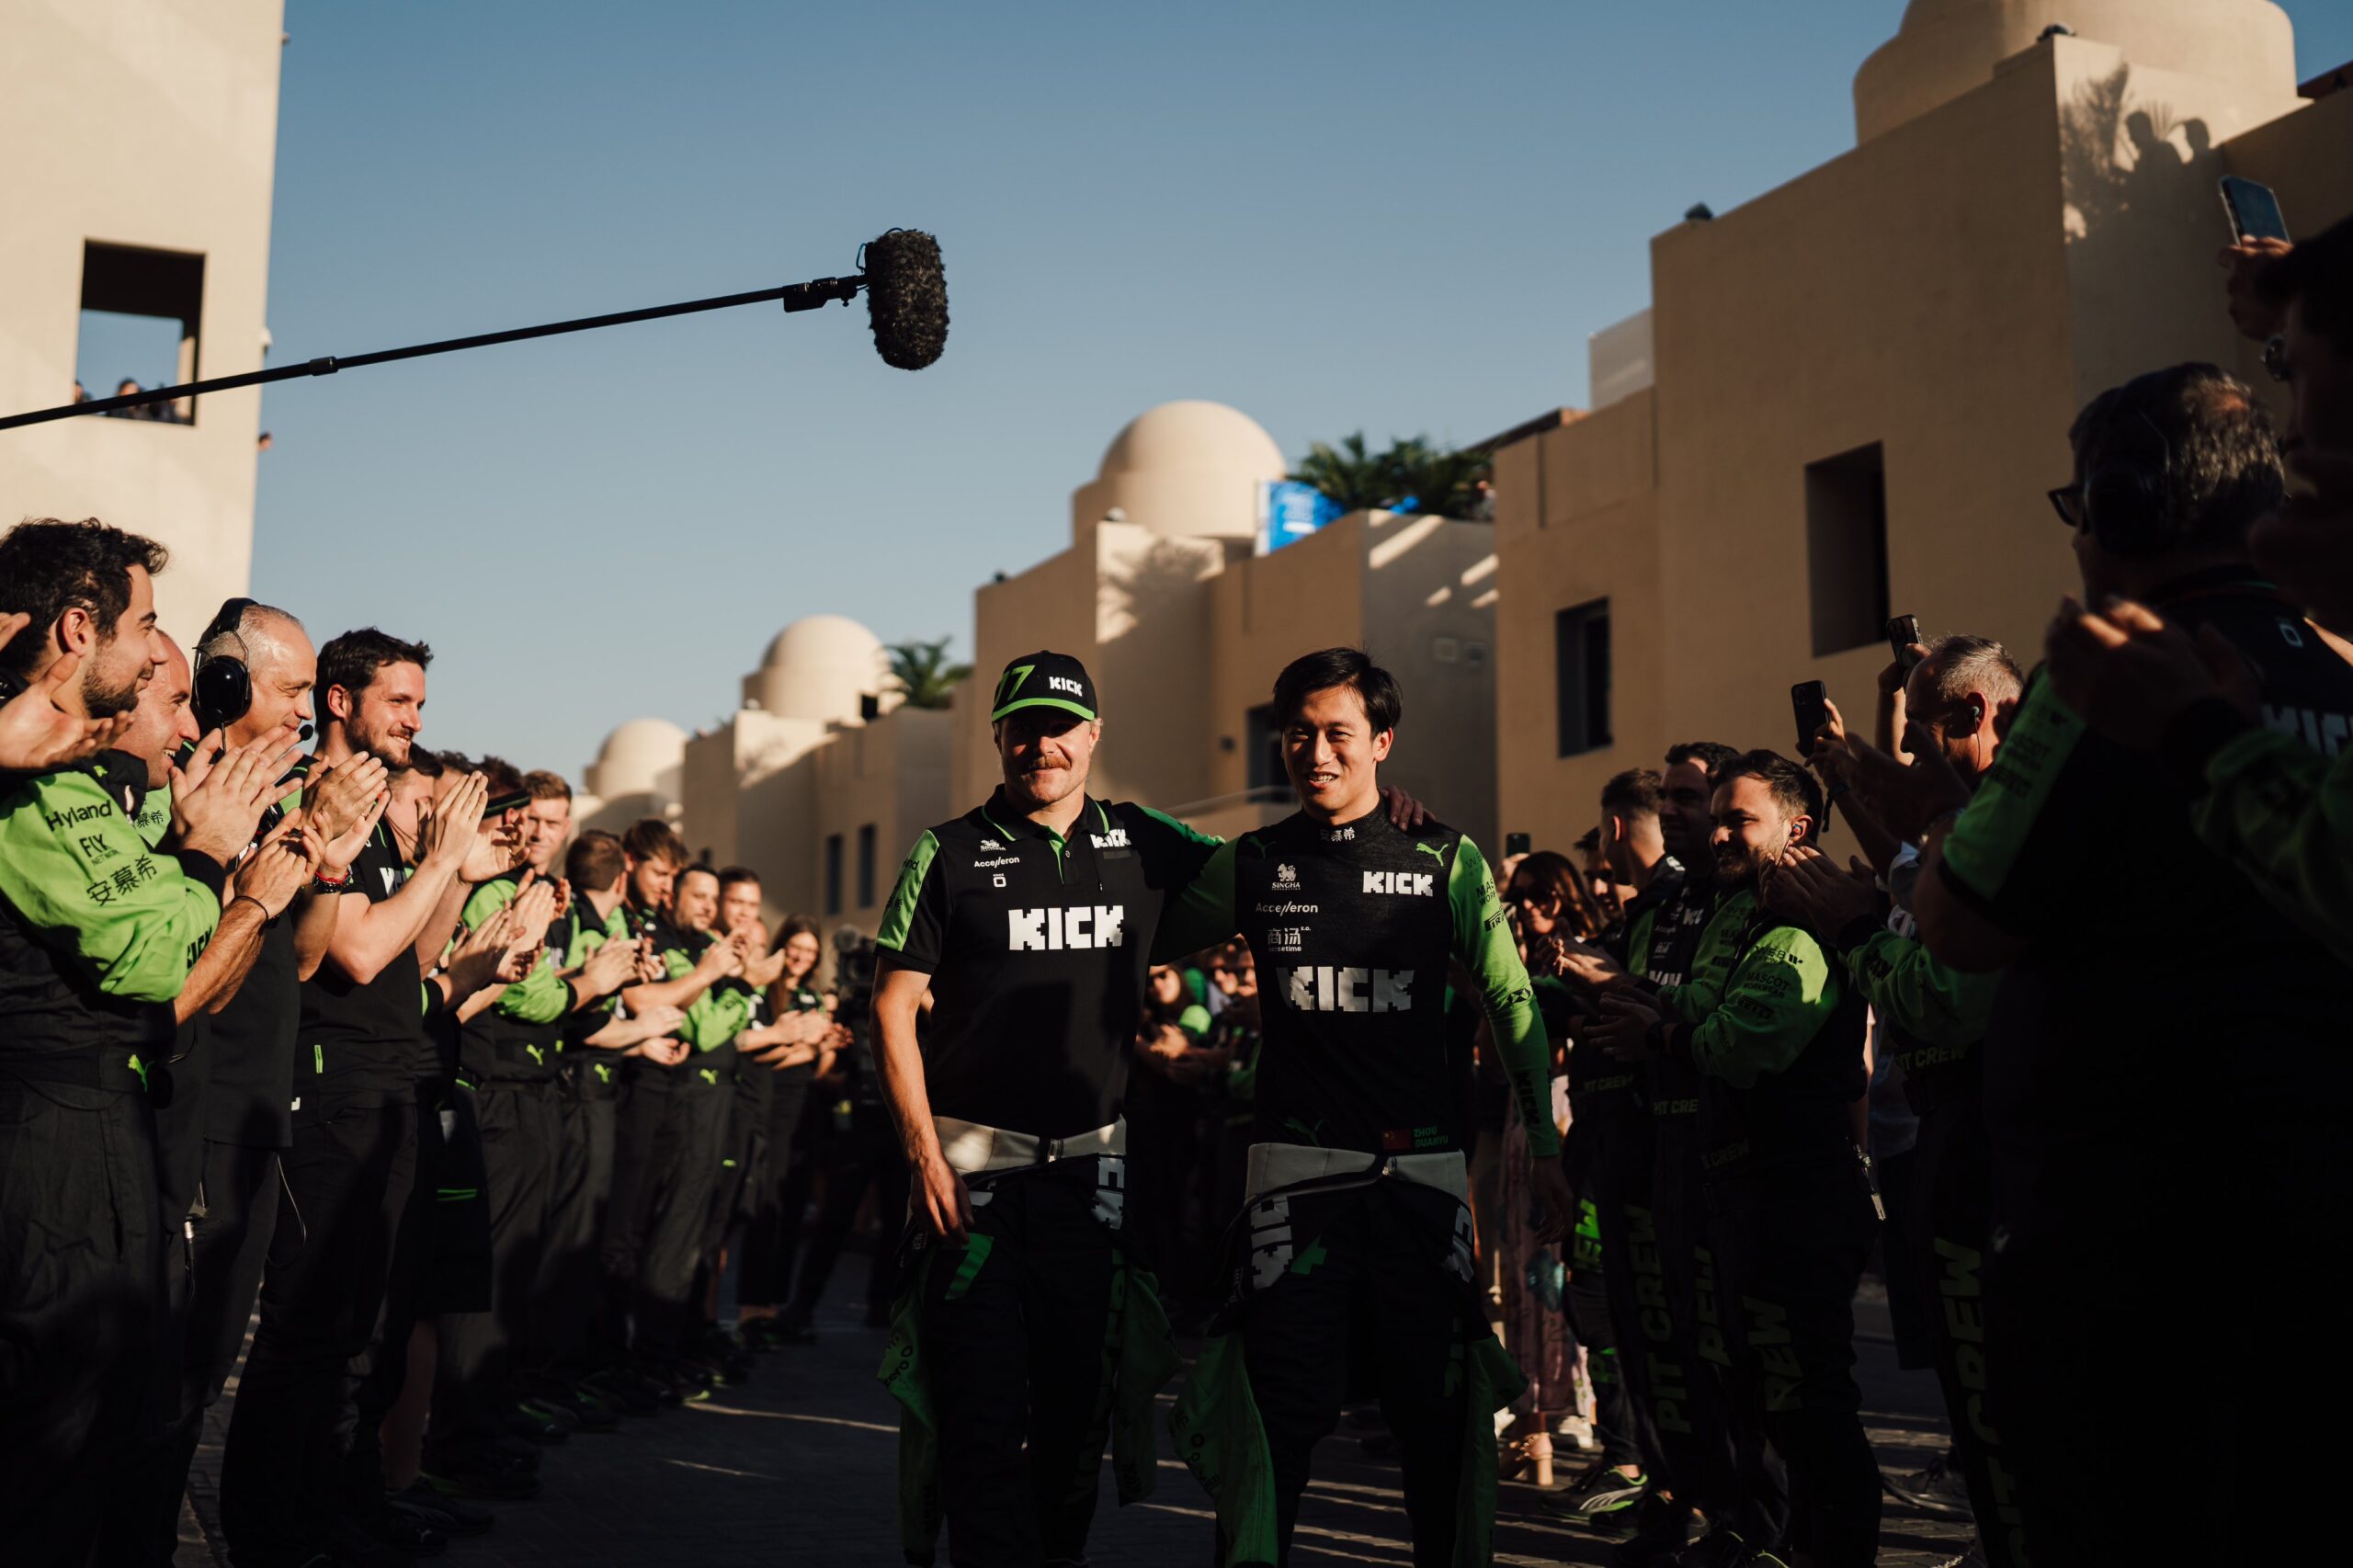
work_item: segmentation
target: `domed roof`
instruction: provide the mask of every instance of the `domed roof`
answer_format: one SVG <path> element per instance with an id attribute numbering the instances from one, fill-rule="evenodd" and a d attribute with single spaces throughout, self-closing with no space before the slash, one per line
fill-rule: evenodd
<path id="1" fill-rule="evenodd" d="M 788 625 L 772 639 L 761 661 L 763 669 L 777 669 L 791 665 L 853 665 L 862 672 L 870 672 L 883 649 L 879 638 L 864 625 L 841 615 L 823 613 L 805 617 Z"/>
<path id="2" fill-rule="evenodd" d="M 1991 80 L 1996 64 L 2035 45 L 2047 27 L 2063 25 L 2084 41 L 2117 47 L 2132 62 L 2230 85 L 2257 96 L 2293 96 L 2296 79 L 2290 18 L 2270 0 L 1910 0 L 1896 35 L 1864 62 L 1854 81 L 1859 140 L 1866 141 Z"/>
<path id="3" fill-rule="evenodd" d="M 654 790 L 659 775 L 681 763 L 688 736 L 679 726 L 659 718 L 638 718 L 621 723 L 605 738 L 592 770 L 594 774 L 593 790 L 607 798 Z"/>
<path id="4" fill-rule="evenodd" d="M 1117 436 L 1105 453 L 1097 472 L 1102 479 L 1123 473 L 1183 471 L 1229 472 L 1255 479 L 1279 480 L 1289 470 L 1278 445 L 1254 419 L 1229 405 L 1203 400 L 1182 400 L 1161 404 L 1136 417 Z"/>

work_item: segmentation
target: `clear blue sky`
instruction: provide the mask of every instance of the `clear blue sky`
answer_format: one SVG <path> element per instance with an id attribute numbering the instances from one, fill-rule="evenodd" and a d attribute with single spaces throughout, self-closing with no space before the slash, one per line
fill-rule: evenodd
<path id="1" fill-rule="evenodd" d="M 1289 454 L 1354 429 L 1470 442 L 1586 394 L 1585 335 L 1647 303 L 1647 241 L 1696 200 L 1731 208 L 1852 146 L 1851 74 L 1895 28 L 1903 0 L 1461 4 L 913 4 L 851 7 L 718 2 L 350 5 L 289 3 L 268 312 L 278 363 L 848 272 L 858 243 L 894 224 L 942 237 L 953 321 L 944 360 L 914 376 L 879 363 L 858 307 L 790 319 L 757 307 L 290 383 L 267 393 L 255 588 L 326 634 L 369 621 L 436 646 L 426 740 L 575 774 L 613 723 L 647 713 L 693 728 L 723 716 L 773 631 L 817 610 L 850 614 L 888 640 L 969 633 L 972 587 L 1065 545 L 1069 498 L 1127 418 L 1175 397 L 1215 398 L 1254 415 Z M 2353 6 L 2290 0 L 2302 74 L 2353 58 Z"/>

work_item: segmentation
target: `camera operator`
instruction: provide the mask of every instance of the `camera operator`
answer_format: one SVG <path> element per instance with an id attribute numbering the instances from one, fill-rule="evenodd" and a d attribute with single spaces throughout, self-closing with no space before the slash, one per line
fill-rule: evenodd
<path id="1" fill-rule="evenodd" d="M 12 1212 L 0 1250 L 0 1534 L 30 1562 L 81 1563 L 97 1535 L 106 1489 L 134 1442 L 151 1437 L 166 1250 L 146 1071 L 171 1055 L 183 996 L 189 1012 L 211 998 L 188 994 L 190 975 L 221 922 L 228 871 L 274 797 L 276 745 L 197 759 L 175 808 L 176 853 L 153 853 L 135 827 L 148 781 L 142 762 L 111 752 L 14 776 L 0 786 L 0 1007 L 11 1023 L 0 1050 L 0 1185 Z M 88 736 L 87 721 L 130 714 L 165 652 L 154 626 L 152 577 L 167 561 L 160 545 L 98 523 L 35 519 L 0 535 L 0 611 L 24 614 L 26 630 L 5 648 L 5 671 L 22 690 L 64 716 L 55 734 Z M 110 1238 L 111 1245 L 54 1246 L 57 1237 Z M 63 660 L 74 660 L 74 679 L 43 680 Z M 239 926 L 256 921 L 240 892 Z"/>
<path id="2" fill-rule="evenodd" d="M 222 1477 L 222 1523 L 242 1563 L 301 1562 L 323 1549 L 374 1558 L 385 1549 L 373 1532 L 386 1514 L 377 1436 L 364 1411 L 355 1417 L 353 1358 L 369 1357 L 365 1381 L 398 1389 L 405 1344 L 370 1344 L 394 1263 L 394 1240 L 417 1175 L 419 1087 L 440 1070 L 419 1017 L 422 945 L 438 953 L 454 911 L 488 791 L 479 778 L 465 778 L 423 817 L 413 869 L 394 841 L 392 823 L 379 819 L 345 878 L 331 885 L 335 924 L 315 975 L 302 981 L 290 1146 L 283 1159 L 281 1206 L 260 1295 L 260 1317 L 233 1412 Z M 429 649 L 368 629 L 336 637 L 319 653 L 320 762 L 335 767 L 363 751 L 393 769 L 408 766 L 424 704 Z"/>
<path id="3" fill-rule="evenodd" d="M 1715 857 L 1722 900 L 1702 931 L 1686 983 L 1646 995 L 1621 988 L 1609 992 L 1591 1041 L 1622 1061 L 1666 1057 L 1699 1072 L 1698 1123 L 1709 1200 L 1721 1221 L 1718 1301 L 1740 1302 L 1747 1348 L 1764 1375 L 1764 1426 L 1790 1473 L 1790 1542 L 1806 1560 L 1832 1566 L 1871 1563 L 1877 1553 L 1881 1499 L 1876 1465 L 1860 1423 L 1854 1368 L 1852 1301 L 1878 1221 L 1867 1161 L 1856 1143 L 1852 1108 L 1863 1092 L 1863 1006 L 1812 933 L 1772 918 L 1759 904 L 1768 870 L 1817 836 L 1823 809 L 1819 786 L 1800 766 L 1768 751 L 1752 751 L 1722 765 L 1714 775 Z M 1732 1531 L 1736 1562 L 1778 1549 Z"/>
<path id="4" fill-rule="evenodd" d="M 2203 1494 L 2188 1506 L 2166 1476 L 2131 1450 L 2170 1415 L 2169 1392 L 2147 1373 L 2176 1342 L 2178 1320 L 2168 1293 L 2120 1287 L 2189 1236 L 2215 1278 L 2264 1281 L 2263 1331 L 2252 1353 L 2222 1363 L 2205 1387 L 2206 1418 L 2226 1444 L 2289 1428 L 2347 1393 L 2328 1345 L 2352 1210 L 2334 1108 L 2352 1086 L 2343 1045 L 2347 965 L 2276 909 L 2234 866 L 2193 839 L 2193 806 L 2146 758 L 2088 729 L 2045 679 L 2037 679 L 1976 796 L 1945 788 L 1914 902 L 1921 937 L 1940 960 L 1964 971 L 2004 969 L 1983 1069 L 2001 1246 L 1986 1277 L 1986 1329 L 2005 1445 L 2014 1453 L 2041 1554 L 2076 1561 L 2200 1554 L 2253 1561 L 2295 1551 L 2298 1523 Z M 2071 525 L 2087 600 L 2122 595 L 2231 645 L 2266 710 L 2316 735 L 2353 725 L 2353 671 L 2248 561 L 2249 531 L 2284 498 L 2268 415 L 2247 389 L 2210 365 L 2183 365 L 2145 375 L 2093 399 L 2071 429 L 2077 472 L 2053 501 Z M 2267 1463 L 2283 1495 L 2326 1484 L 2326 1448 L 2266 1443 Z M 2200 1157 L 2185 1163 L 2149 1130 L 2196 1126 Z"/>

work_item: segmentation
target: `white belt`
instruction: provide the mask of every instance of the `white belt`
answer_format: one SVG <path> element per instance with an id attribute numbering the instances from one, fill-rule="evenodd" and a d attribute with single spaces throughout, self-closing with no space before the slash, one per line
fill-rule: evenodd
<path id="1" fill-rule="evenodd" d="M 961 1174 L 970 1176 L 1048 1165 L 1058 1161 L 1100 1155 L 1124 1156 L 1126 1131 L 1124 1118 L 1099 1128 L 1057 1140 L 942 1116 L 934 1122 L 947 1165 Z"/>
<path id="2" fill-rule="evenodd" d="M 1269 1142 L 1254 1143 L 1248 1150 L 1245 1182 L 1245 1206 L 1278 1189 L 1330 1180 L 1348 1185 L 1344 1178 L 1362 1177 L 1369 1181 L 1388 1177 L 1441 1189 L 1467 1204 L 1469 1198 L 1466 1159 L 1461 1151 L 1387 1155 L 1367 1152 Z"/>

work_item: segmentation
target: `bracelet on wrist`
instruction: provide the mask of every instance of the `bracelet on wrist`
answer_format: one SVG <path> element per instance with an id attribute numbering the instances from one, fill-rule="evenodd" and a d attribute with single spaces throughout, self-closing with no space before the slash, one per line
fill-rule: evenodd
<path id="1" fill-rule="evenodd" d="M 248 893 L 236 892 L 230 901 L 227 909 L 233 909 L 239 903 L 253 903 L 261 913 L 265 923 L 274 918 L 266 903 L 256 897 Z"/>

